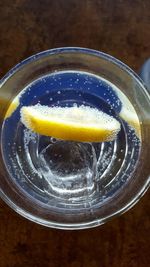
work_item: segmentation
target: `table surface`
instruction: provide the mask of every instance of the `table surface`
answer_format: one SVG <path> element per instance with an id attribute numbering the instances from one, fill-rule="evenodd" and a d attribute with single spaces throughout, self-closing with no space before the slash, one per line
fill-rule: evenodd
<path id="1" fill-rule="evenodd" d="M 125 0 L 56 0 L 0 0 L 0 69 L 1 77 L 13 66 L 20 61 L 29 56 L 40 51 L 55 47 L 72 46 L 86 47 L 96 49 L 113 55 L 127 64 L 137 72 L 143 63 L 150 55 L 150 0 Z M 0 201 L 0 267 L 56 267 L 60 266 L 71 267 L 146 267 L 150 266 L 150 255 L 149 251 L 150 241 L 150 194 L 148 191 L 138 204 L 125 214 L 102 226 L 88 230 L 76 231 L 67 231 L 48 229 L 30 222 L 18 215 L 13 211 L 2 201 Z"/>

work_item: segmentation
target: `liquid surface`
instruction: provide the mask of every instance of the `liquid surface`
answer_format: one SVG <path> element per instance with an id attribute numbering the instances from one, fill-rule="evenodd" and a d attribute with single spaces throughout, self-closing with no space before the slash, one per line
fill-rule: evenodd
<path id="1" fill-rule="evenodd" d="M 133 107 L 124 94 L 117 88 L 109 82 L 95 75 L 84 72 L 70 71 L 64 72 L 57 72 L 41 78 L 31 84 L 23 90 L 17 97 L 19 104 L 8 118 L 7 114 L 3 124 L 2 139 L 2 146 L 3 158 L 11 178 L 16 182 L 19 188 L 35 201 L 49 206 L 50 208 L 54 206 L 60 209 L 82 209 L 99 205 L 116 194 L 131 177 L 138 163 L 140 152 L 141 143 L 140 138 L 140 126 L 137 115 Z M 71 107 L 75 105 L 79 106 L 83 105 L 95 108 L 115 118 L 121 124 L 121 129 L 114 141 L 98 143 L 84 143 L 80 142 L 64 141 L 37 134 L 26 128 L 20 119 L 20 109 L 24 106 L 33 106 L 38 104 L 53 107 Z"/>

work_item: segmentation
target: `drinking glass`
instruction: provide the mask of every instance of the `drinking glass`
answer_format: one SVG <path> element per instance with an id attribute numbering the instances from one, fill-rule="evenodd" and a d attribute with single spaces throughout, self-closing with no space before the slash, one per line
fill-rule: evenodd
<path id="1" fill-rule="evenodd" d="M 149 153 L 150 149 L 150 97 L 141 79 L 125 64 L 113 57 L 104 53 L 90 49 L 71 47 L 67 47 L 45 51 L 32 56 L 20 63 L 8 72 L 1 80 L 0 87 L 0 111 L 1 133 L 0 190 L 1 198 L 15 211 L 28 219 L 44 226 L 62 229 L 80 229 L 94 227 L 102 224 L 114 217 L 123 213 L 132 207 L 139 200 L 149 187 L 150 175 Z M 58 105 L 62 106 L 83 105 L 99 108 L 113 116 L 120 121 L 122 129 L 116 140 L 110 142 L 94 143 L 83 143 L 69 142 L 41 136 L 26 129 L 21 123 L 18 110 L 24 105 L 37 104 L 40 96 L 40 103 L 52 106 Z M 119 100 L 117 107 L 112 101 L 116 101 L 117 94 L 111 88 L 118 88 L 132 105 L 138 117 L 139 123 L 138 129 L 139 133 L 138 138 L 129 126 L 126 121 L 120 119 L 119 115 L 124 103 Z M 6 117 L 9 106 L 19 93 L 21 102 L 14 112 L 11 119 Z M 53 165 L 49 166 L 44 163 L 52 161 Z M 55 156 L 57 152 L 64 160 Z M 33 170 L 29 172 L 28 162 Z M 75 172 L 71 169 L 75 164 Z M 38 93 L 34 96 L 34 90 Z M 111 108 L 114 104 L 115 110 Z M 45 173 L 44 177 L 41 173 Z"/>

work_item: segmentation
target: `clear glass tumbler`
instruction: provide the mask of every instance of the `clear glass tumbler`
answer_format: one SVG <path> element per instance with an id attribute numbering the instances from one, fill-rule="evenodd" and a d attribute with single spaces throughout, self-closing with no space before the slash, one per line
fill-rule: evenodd
<path id="1" fill-rule="evenodd" d="M 122 214 L 130 208 L 138 201 L 148 188 L 150 183 L 150 166 L 149 162 L 150 150 L 150 97 L 141 79 L 127 66 L 113 57 L 98 51 L 82 48 L 69 47 L 53 49 L 34 55 L 20 63 L 7 73 L 1 80 L 0 89 L 1 152 L 0 169 L 0 194 L 2 199 L 17 212 L 31 221 L 50 227 L 64 229 L 80 229 L 93 227 L 103 224 L 115 216 Z M 75 104 L 95 107 L 115 117 L 121 123 L 121 130 L 116 140 L 110 142 L 96 143 L 85 143 L 67 142 L 42 136 L 25 129 L 20 120 L 20 110 L 22 106 L 38 104 L 39 100 L 42 105 L 56 106 L 71 106 Z M 7 111 L 12 101 L 11 115 Z"/>

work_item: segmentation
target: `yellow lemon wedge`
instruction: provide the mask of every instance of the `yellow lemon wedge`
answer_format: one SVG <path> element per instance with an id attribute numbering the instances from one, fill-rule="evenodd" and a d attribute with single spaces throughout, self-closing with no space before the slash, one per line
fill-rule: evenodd
<path id="1" fill-rule="evenodd" d="M 120 129 L 120 123 L 114 118 L 96 109 L 84 106 L 76 107 L 53 107 L 43 106 L 39 104 L 33 106 L 25 106 L 21 108 L 21 120 L 24 125 L 31 130 L 39 134 L 47 136 L 51 136 L 59 139 L 66 140 L 84 142 L 96 142 L 111 141 L 115 139 Z"/>
<path id="2" fill-rule="evenodd" d="M 116 89 L 115 90 L 122 104 L 121 111 L 120 110 L 119 116 L 131 126 L 135 131 L 138 137 L 141 139 L 141 131 L 139 119 L 135 110 L 131 103 L 125 95 L 120 91 Z"/>
<path id="3" fill-rule="evenodd" d="M 9 106 L 5 115 L 5 119 L 9 118 L 17 108 L 19 105 L 19 97 L 18 97 L 14 98 L 14 99 Z"/>

